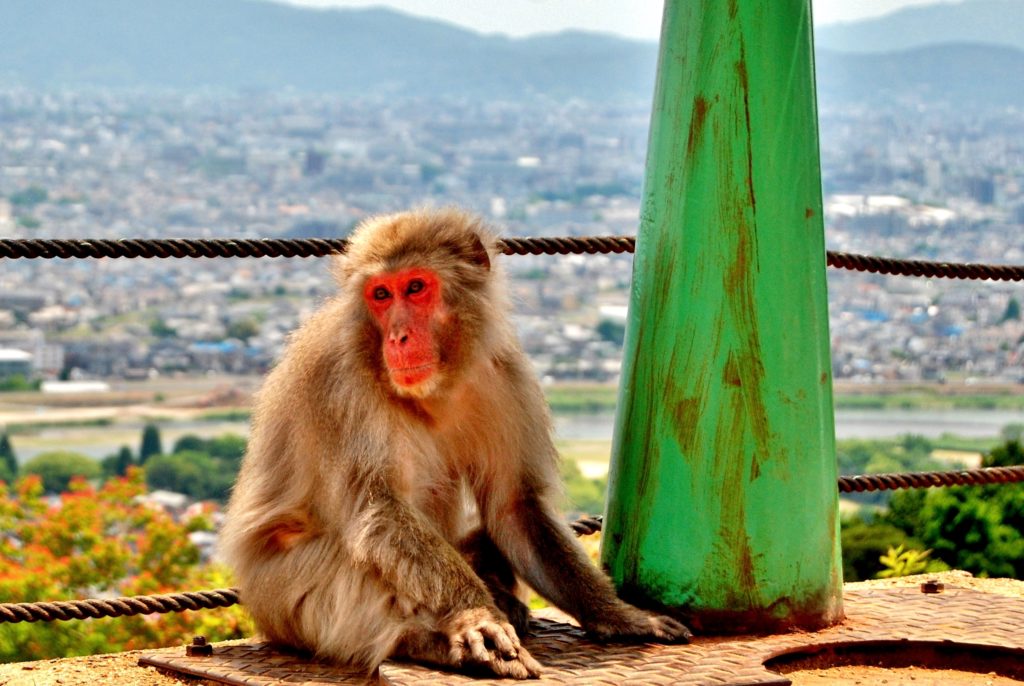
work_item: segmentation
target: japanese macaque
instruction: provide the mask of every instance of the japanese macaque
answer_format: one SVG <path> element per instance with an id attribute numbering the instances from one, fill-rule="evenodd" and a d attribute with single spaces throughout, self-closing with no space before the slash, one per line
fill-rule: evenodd
<path id="1" fill-rule="evenodd" d="M 644 611 L 619 600 L 609 580 L 591 563 L 556 509 L 561 492 L 550 418 L 541 389 L 511 327 L 501 275 L 495 267 L 496 241 L 479 220 L 454 210 L 409 212 L 367 220 L 354 233 L 335 270 L 342 290 L 294 333 L 284 357 L 268 377 L 256 403 L 249 446 L 232 496 L 222 536 L 222 553 L 235 570 L 243 600 L 265 638 L 371 671 L 390 656 L 517 678 L 538 677 L 541 668 L 519 641 L 527 629 L 528 610 L 516 593 L 519 579 L 575 618 L 595 638 L 605 640 L 684 642 L 690 632 L 677 620 Z"/>

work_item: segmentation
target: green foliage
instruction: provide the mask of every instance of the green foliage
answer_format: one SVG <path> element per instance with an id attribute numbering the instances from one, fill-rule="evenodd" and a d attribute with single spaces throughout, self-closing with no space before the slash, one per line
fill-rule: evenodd
<path id="1" fill-rule="evenodd" d="M 92 459 L 82 454 L 66 451 L 53 451 L 40 454 L 29 460 L 22 467 L 22 475 L 37 475 L 41 480 L 43 490 L 47 493 L 60 493 L 67 490 L 71 480 L 75 477 L 80 477 L 84 479 L 92 479 L 100 476 L 101 470 L 98 463 Z"/>
<path id="2" fill-rule="evenodd" d="M 598 325 L 596 329 L 599 336 L 604 340 L 620 346 L 624 344 L 625 329 L 625 325 L 611 320 L 602 320 Z"/>
<path id="3" fill-rule="evenodd" d="M 49 196 L 46 189 L 36 185 L 32 185 L 21 191 L 16 192 L 10 195 L 9 200 L 12 205 L 22 207 L 32 207 L 36 205 L 47 201 Z"/>
<path id="4" fill-rule="evenodd" d="M 885 568 L 877 574 L 878 578 L 894 578 L 929 572 L 947 571 L 949 567 L 941 562 L 928 559 L 931 551 L 927 550 L 922 551 L 914 549 L 905 550 L 903 543 L 895 548 L 889 548 L 886 554 L 880 557 L 880 561 Z"/>
<path id="5" fill-rule="evenodd" d="M 605 500 L 607 489 L 607 478 L 601 478 L 589 479 L 584 476 L 575 462 L 571 460 L 562 460 L 560 468 L 567 501 L 567 511 L 571 514 L 602 514 L 604 510 Z"/>
<path id="6" fill-rule="evenodd" d="M 889 502 L 889 510 L 881 517 L 882 521 L 899 529 L 908 535 L 914 535 L 921 530 L 923 526 L 922 513 L 929 491 L 924 489 L 910 489 L 895 492 Z"/>
<path id="7" fill-rule="evenodd" d="M 205 451 L 206 447 L 206 440 L 194 434 L 184 434 L 175 443 L 172 449 L 172 454 L 189 451 Z"/>
<path id="8" fill-rule="evenodd" d="M 928 493 L 921 516 L 920 540 L 934 551 L 934 555 L 954 568 L 968 571 L 978 576 L 991 576 L 1024 578 L 1024 531 L 1004 520 L 1004 514 L 1021 510 L 1024 490 L 1020 485 L 1002 485 L 994 487 L 963 487 L 939 489 Z"/>
<path id="9" fill-rule="evenodd" d="M 921 436 L 906 435 L 895 439 L 849 439 L 837 441 L 837 458 L 840 474 L 853 474 L 878 473 L 894 471 L 918 471 L 938 468 L 938 463 L 930 456 L 934 446 L 931 441 Z"/>
<path id="10" fill-rule="evenodd" d="M 175 328 L 169 326 L 162 318 L 158 318 L 151 321 L 149 325 L 150 333 L 154 336 L 160 338 L 167 338 L 174 337 L 178 334 Z"/>
<path id="11" fill-rule="evenodd" d="M 0 379 L 0 392 L 22 392 L 38 390 L 41 382 L 28 380 L 23 374 L 14 374 L 10 376 Z"/>
<path id="12" fill-rule="evenodd" d="M 966 570 L 978 576 L 999 576 L 1024 578 L 1024 484 L 1004 484 L 984 487 L 957 487 L 899 492 L 893 497 L 884 520 L 931 549 L 933 559 L 940 560 L 951 568 Z M 1020 464 L 1024 455 L 1020 443 L 1014 440 L 995 448 L 983 458 L 983 466 L 993 466 Z"/>
<path id="13" fill-rule="evenodd" d="M 21 479 L 13 492 L 0 491 L 0 529 L 6 533 L 0 540 L 0 602 L 38 602 L 102 596 L 141 595 L 230 586 L 232 582 L 221 567 L 198 565 L 199 553 L 186 534 L 197 525 L 192 521 L 177 523 L 168 515 L 139 501 L 144 492 L 141 471 L 132 468 L 126 477 L 111 479 L 99 491 L 76 479 L 55 507 L 44 498 L 42 482 L 36 475 Z M 202 634 L 213 640 L 240 638 L 251 633 L 251 626 L 241 607 L 98 620 L 7 624 L 0 634 L 0 661 L 8 662 L 149 648 L 180 644 L 183 636 Z"/>
<path id="14" fill-rule="evenodd" d="M 240 464 L 242 458 L 246 450 L 247 443 L 244 437 L 234 434 L 225 434 L 212 438 L 207 443 L 206 449 L 213 458 L 223 460 L 236 466 Z"/>
<path id="15" fill-rule="evenodd" d="M 19 466 L 7 432 L 0 436 L 0 479 L 7 484 L 12 484 L 17 477 L 19 472 Z"/>
<path id="16" fill-rule="evenodd" d="M 37 421 L 25 423 L 13 423 L 7 424 L 7 430 L 11 435 L 28 434 L 36 434 L 43 430 L 57 428 L 63 429 L 81 427 L 95 427 L 110 426 L 113 422 L 112 418 L 101 417 L 103 418 L 81 419 L 50 421 Z"/>
<path id="17" fill-rule="evenodd" d="M 932 442 L 924 437 L 912 435 L 905 435 L 895 439 L 850 439 L 837 441 L 836 445 L 839 474 L 872 474 L 892 472 L 925 471 L 942 468 L 940 464 L 930 456 L 934 446 Z M 891 494 L 884 492 L 852 494 L 851 499 L 864 503 L 881 504 L 889 498 Z"/>
<path id="18" fill-rule="evenodd" d="M 614 410 L 617 404 L 618 394 L 618 389 L 612 385 L 562 384 L 544 388 L 545 395 L 549 405 L 553 411 L 564 413 L 581 413 L 610 412 Z"/>
<path id="19" fill-rule="evenodd" d="M 983 457 L 981 463 L 982 467 L 1003 467 L 1020 465 L 1024 464 L 1024 450 L 1018 439 L 1012 439 L 993 449 Z"/>
<path id="20" fill-rule="evenodd" d="M 1019 321 L 1021 318 L 1021 306 L 1019 301 L 1015 297 L 1011 297 L 1007 304 L 1007 306 L 999 322 L 1014 321 Z"/>
<path id="21" fill-rule="evenodd" d="M 223 409 L 209 410 L 198 417 L 199 421 L 210 422 L 241 422 L 248 421 L 251 417 L 251 411 L 243 408 L 231 408 Z"/>
<path id="22" fill-rule="evenodd" d="M 19 215 L 17 218 L 17 222 L 18 226 L 28 229 L 36 229 L 42 226 L 42 222 L 36 217 L 29 215 Z"/>
<path id="23" fill-rule="evenodd" d="M 199 500 L 224 495 L 211 496 L 212 485 L 211 478 L 215 469 L 214 463 L 207 453 L 187 451 L 171 455 L 157 455 L 148 460 L 145 467 L 147 485 L 152 489 L 162 489 L 185 494 Z"/>
<path id="24" fill-rule="evenodd" d="M 246 440 L 239 435 L 227 434 L 207 440 L 188 433 L 181 437 L 175 444 L 172 454 L 155 456 L 146 463 L 147 484 L 154 489 L 164 489 L 186 494 L 195 499 L 225 501 L 236 476 L 239 465 L 246 448 Z"/>
<path id="25" fill-rule="evenodd" d="M 841 530 L 843 573 L 844 581 L 858 581 L 873 578 L 883 569 L 879 558 L 892 548 L 903 545 L 909 540 L 905 532 L 889 524 L 882 522 L 868 523 L 859 518 L 854 518 L 842 521 Z"/>
<path id="26" fill-rule="evenodd" d="M 102 460 L 101 466 L 104 477 L 126 476 L 129 468 L 136 464 L 130 448 L 127 446 L 122 446 L 116 454 L 110 455 Z"/>
<path id="27" fill-rule="evenodd" d="M 145 426 L 142 434 L 138 461 L 140 465 L 145 464 L 150 458 L 163 452 L 159 429 L 155 424 L 150 423 Z"/>
<path id="28" fill-rule="evenodd" d="M 1024 409 L 1024 396 L 1008 391 L 1003 393 L 953 394 L 930 389 L 921 389 L 897 393 L 840 393 L 835 396 L 834 403 L 836 409 L 928 409 L 941 410 L 964 409 L 996 409 L 1017 410 Z"/>
<path id="29" fill-rule="evenodd" d="M 243 341 L 247 341 L 258 334 L 259 330 L 259 324 L 255 319 L 249 318 L 235 320 L 228 326 L 227 335 L 230 338 L 236 338 Z"/>

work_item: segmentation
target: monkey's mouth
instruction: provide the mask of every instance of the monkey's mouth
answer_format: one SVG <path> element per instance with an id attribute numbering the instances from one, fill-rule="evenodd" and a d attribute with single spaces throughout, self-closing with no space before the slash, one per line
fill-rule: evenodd
<path id="1" fill-rule="evenodd" d="M 423 383 L 431 378 L 437 370 L 438 366 L 436 362 L 430 362 L 425 364 L 402 368 L 391 368 L 390 373 L 392 380 L 397 386 L 404 387 L 413 387 Z"/>

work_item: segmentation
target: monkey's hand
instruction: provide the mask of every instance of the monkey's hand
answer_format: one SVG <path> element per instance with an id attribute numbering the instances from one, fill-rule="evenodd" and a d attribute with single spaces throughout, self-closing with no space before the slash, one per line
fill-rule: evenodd
<path id="1" fill-rule="evenodd" d="M 692 637 L 692 633 L 683 623 L 668 616 L 658 615 L 641 610 L 625 603 L 620 603 L 613 612 L 609 612 L 606 616 L 585 622 L 584 627 L 589 635 L 597 641 L 618 641 L 641 642 L 648 641 L 664 643 L 688 643 Z"/>
<path id="2" fill-rule="evenodd" d="M 541 666 L 522 645 L 512 625 L 492 609 L 483 607 L 458 611 L 441 623 L 440 629 L 447 636 L 452 665 L 465 667 L 476 666 L 488 669 L 499 676 L 518 679 L 539 678 Z"/>

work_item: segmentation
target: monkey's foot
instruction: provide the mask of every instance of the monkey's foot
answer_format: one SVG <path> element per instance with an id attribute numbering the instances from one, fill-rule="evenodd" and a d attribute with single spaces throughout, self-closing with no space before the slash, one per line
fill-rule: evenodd
<path id="1" fill-rule="evenodd" d="M 662 643 L 689 643 L 693 633 L 681 622 L 668 616 L 652 614 L 634 607 L 627 605 L 613 616 L 587 622 L 585 628 L 589 635 L 598 641 L 620 641 L 637 642 L 650 641 Z"/>
<path id="2" fill-rule="evenodd" d="M 444 623 L 443 630 L 448 640 L 448 655 L 451 665 L 459 667 L 471 667 L 476 666 L 490 670 L 499 676 L 519 679 L 538 678 L 542 667 L 521 644 L 514 627 L 508 622 L 498 618 L 498 614 L 487 608 L 477 608 L 460 612 Z"/>

